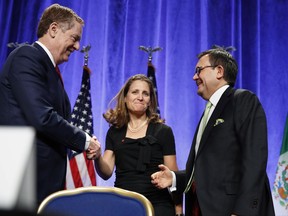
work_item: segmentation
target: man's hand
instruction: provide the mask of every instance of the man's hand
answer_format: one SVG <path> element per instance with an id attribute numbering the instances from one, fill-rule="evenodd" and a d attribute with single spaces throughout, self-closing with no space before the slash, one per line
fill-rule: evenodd
<path id="1" fill-rule="evenodd" d="M 169 168 L 162 164 L 157 167 L 159 167 L 161 171 L 156 172 L 151 175 L 151 179 L 152 184 L 154 184 L 157 188 L 161 189 L 169 187 L 172 185 L 173 176 Z"/>
<path id="2" fill-rule="evenodd" d="M 92 160 L 98 159 L 101 155 L 101 145 L 100 143 L 94 135 L 90 140 L 89 146 L 87 150 L 86 151 L 86 155 L 87 159 Z"/>

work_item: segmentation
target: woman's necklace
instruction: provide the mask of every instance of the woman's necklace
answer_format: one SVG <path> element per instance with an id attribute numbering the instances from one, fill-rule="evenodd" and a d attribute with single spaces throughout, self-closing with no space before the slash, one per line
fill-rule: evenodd
<path id="1" fill-rule="evenodd" d="M 136 128 L 132 128 L 129 121 L 128 125 L 128 130 L 129 128 L 130 132 L 135 133 L 139 132 L 146 124 L 148 122 L 148 118 L 146 118 L 146 120 L 141 124 L 137 127 Z"/>

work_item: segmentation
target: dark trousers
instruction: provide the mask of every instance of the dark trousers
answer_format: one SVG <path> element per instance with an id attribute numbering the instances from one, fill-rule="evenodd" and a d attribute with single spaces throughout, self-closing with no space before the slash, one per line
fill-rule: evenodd
<path id="1" fill-rule="evenodd" d="M 196 186 L 195 181 L 193 181 L 191 186 L 192 194 L 192 216 L 202 216 L 200 208 L 198 201 L 198 200 L 196 192 Z"/>

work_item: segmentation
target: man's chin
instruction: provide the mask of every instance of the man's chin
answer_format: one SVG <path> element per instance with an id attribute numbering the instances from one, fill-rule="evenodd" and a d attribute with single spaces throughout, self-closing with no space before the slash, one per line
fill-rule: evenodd
<path id="1" fill-rule="evenodd" d="M 67 62 L 69 60 L 69 56 L 65 56 L 63 59 L 63 62 Z"/>
<path id="2" fill-rule="evenodd" d="M 67 62 L 68 61 L 71 54 L 71 52 L 67 52 L 65 56 L 64 57 L 64 61 Z"/>
<path id="3" fill-rule="evenodd" d="M 200 94 L 204 91 L 202 91 L 202 87 L 199 85 L 197 89 L 197 94 L 200 95 L 202 95 Z"/>
<path id="4" fill-rule="evenodd" d="M 202 97 L 203 95 L 203 91 L 202 90 L 198 88 L 197 93 L 198 95 Z"/>

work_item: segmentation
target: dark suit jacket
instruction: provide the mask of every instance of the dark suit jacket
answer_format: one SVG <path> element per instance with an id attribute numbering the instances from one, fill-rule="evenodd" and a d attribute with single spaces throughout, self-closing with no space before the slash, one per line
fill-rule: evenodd
<path id="1" fill-rule="evenodd" d="M 256 96 L 247 90 L 243 90 L 234 97 L 235 90 L 229 87 L 223 94 L 207 124 L 201 140 L 197 155 L 195 160 L 195 145 L 198 128 L 196 131 L 186 166 L 186 171 L 176 172 L 177 186 L 177 192 L 183 192 L 191 174 L 193 165 L 195 166 L 194 175 L 196 186 L 196 191 L 201 211 L 203 216 L 218 215 L 224 216 L 233 214 L 240 215 L 253 215 L 257 216 L 274 215 L 274 212 L 269 183 L 266 172 L 267 158 L 268 153 L 266 117 L 261 104 Z M 191 215 L 191 189 L 185 196 L 185 211 L 186 215 Z M 225 121 L 216 121 L 221 119 Z"/>
<path id="2" fill-rule="evenodd" d="M 38 204 L 48 195 L 59 190 L 64 189 L 66 170 L 66 147 L 79 151 L 83 151 L 85 147 L 85 133 L 77 128 L 69 124 L 67 120 L 71 111 L 70 102 L 52 63 L 45 51 L 36 43 L 32 45 L 25 45 L 14 50 L 9 56 L 0 75 L 0 125 L 32 126 L 36 129 L 37 137 L 37 196 Z M 17 159 L 17 156 L 12 154 L 13 159 Z"/>

